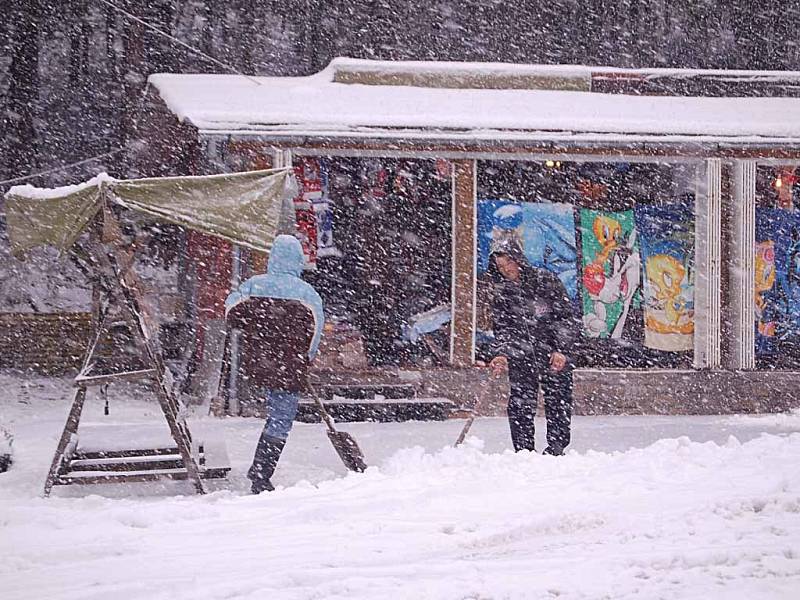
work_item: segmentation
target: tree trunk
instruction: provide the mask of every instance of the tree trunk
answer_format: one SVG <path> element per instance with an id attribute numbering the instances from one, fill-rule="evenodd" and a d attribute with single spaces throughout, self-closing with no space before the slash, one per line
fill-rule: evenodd
<path id="1" fill-rule="evenodd" d="M 10 0 L 10 21 L 14 24 L 10 42 L 11 60 L 9 75 L 10 82 L 7 94 L 7 107 L 3 119 L 3 128 L 6 147 L 6 171 L 13 175 L 28 174 L 38 166 L 38 143 L 36 125 L 37 110 L 39 103 L 39 37 L 42 11 L 39 0 Z"/>

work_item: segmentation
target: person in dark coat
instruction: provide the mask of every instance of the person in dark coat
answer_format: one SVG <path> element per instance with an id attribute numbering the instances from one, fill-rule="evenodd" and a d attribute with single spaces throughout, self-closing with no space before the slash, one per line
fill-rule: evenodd
<path id="1" fill-rule="evenodd" d="M 494 284 L 491 312 L 495 339 L 491 353 L 495 355 L 490 364 L 496 376 L 507 368 L 511 388 L 508 406 L 508 416 L 512 440 L 515 450 L 534 450 L 534 419 L 540 385 L 543 392 L 547 425 L 547 447 L 544 454 L 561 455 L 570 442 L 570 428 L 572 408 L 572 372 L 575 361 L 575 346 L 578 338 L 580 321 L 563 285 L 557 276 L 546 270 L 533 267 L 527 261 L 521 248 L 512 242 L 495 249 L 490 257 L 488 273 Z"/>
<path id="2" fill-rule="evenodd" d="M 239 331 L 241 355 L 238 367 L 239 376 L 248 380 L 249 387 L 257 389 L 267 400 L 267 420 L 256 449 L 253 462 L 247 477 L 252 481 L 251 491 L 255 494 L 275 489 L 270 481 L 285 444 L 297 411 L 300 394 L 308 391 L 308 369 L 317 352 L 324 324 L 322 301 L 311 285 L 301 279 L 304 257 L 300 242 L 290 235 L 279 235 L 273 243 L 268 262 L 267 274 L 254 276 L 242 283 L 226 300 L 226 315 L 229 327 Z"/>

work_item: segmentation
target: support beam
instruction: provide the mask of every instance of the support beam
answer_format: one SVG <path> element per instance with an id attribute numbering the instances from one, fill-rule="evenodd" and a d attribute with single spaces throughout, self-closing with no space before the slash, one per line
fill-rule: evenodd
<path id="1" fill-rule="evenodd" d="M 733 161 L 732 169 L 727 170 L 730 174 L 731 201 L 728 218 L 730 230 L 726 237 L 728 242 L 727 255 L 727 278 L 728 282 L 726 300 L 726 330 L 729 346 L 725 362 L 728 368 L 738 370 L 755 369 L 755 334 L 754 317 L 755 313 L 754 292 L 755 272 L 754 268 L 755 254 L 755 209 L 756 163 L 750 160 Z"/>
<path id="2" fill-rule="evenodd" d="M 722 257 L 721 252 L 722 164 L 720 159 L 710 159 L 705 162 L 705 168 L 698 169 L 695 205 L 695 316 L 694 349 L 694 367 L 698 369 L 719 369 L 721 365 L 721 279 Z M 705 187 L 701 184 L 705 179 Z"/>
<path id="3" fill-rule="evenodd" d="M 452 308 L 450 358 L 452 365 L 461 368 L 472 366 L 475 356 L 476 306 L 477 233 L 476 219 L 477 165 L 476 160 L 458 160 L 453 162 L 452 235 L 452 263 L 451 300 Z"/>

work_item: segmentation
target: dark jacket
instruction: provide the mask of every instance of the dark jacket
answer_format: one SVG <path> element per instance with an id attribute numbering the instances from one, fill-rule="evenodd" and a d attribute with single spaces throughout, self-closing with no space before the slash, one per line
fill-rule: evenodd
<path id="1" fill-rule="evenodd" d="M 239 375 L 247 381 L 247 386 L 294 392 L 306 392 L 309 366 L 316 353 L 324 322 L 321 299 L 311 286 L 300 278 L 304 260 L 300 243 L 292 236 L 277 236 L 270 254 L 267 274 L 250 278 L 227 298 L 226 309 L 229 328 L 240 331 L 239 343 L 240 347 Z"/>
<path id="2" fill-rule="evenodd" d="M 506 279 L 499 273 L 494 255 L 490 258 L 489 275 L 494 281 L 492 308 L 493 331 L 495 339 L 492 350 L 494 355 L 504 355 L 513 360 L 523 360 L 533 365 L 540 373 L 548 368 L 550 354 L 557 350 L 568 357 L 568 366 L 574 366 L 576 361 L 575 353 L 580 331 L 580 318 L 571 302 L 563 285 L 557 276 L 546 270 L 533 267 L 523 259 L 514 257 L 520 266 L 520 279 L 518 283 Z"/>

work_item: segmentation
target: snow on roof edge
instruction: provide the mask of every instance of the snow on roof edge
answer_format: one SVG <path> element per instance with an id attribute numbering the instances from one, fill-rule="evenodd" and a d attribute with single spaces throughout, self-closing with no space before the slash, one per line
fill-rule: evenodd
<path id="1" fill-rule="evenodd" d="M 384 61 L 343 57 L 338 57 L 333 59 L 325 70 L 333 72 L 351 69 L 357 69 L 362 71 L 390 73 L 432 72 L 455 75 L 480 74 L 487 75 L 545 75 L 588 77 L 591 73 L 590 68 L 583 65 L 568 65 L 560 64 L 552 65 L 494 62 L 429 61 Z"/>
<path id="2" fill-rule="evenodd" d="M 26 184 L 13 186 L 5 193 L 4 197 L 14 196 L 27 198 L 44 200 L 64 197 L 88 188 L 95 187 L 102 182 L 112 182 L 117 180 L 105 172 L 101 172 L 90 179 L 81 183 L 50 188 L 44 188 L 35 186 L 31 184 Z"/>
<path id="3" fill-rule="evenodd" d="M 656 135 L 721 136 L 783 138 L 800 136 L 800 97 L 709 97 L 608 94 L 570 89 L 488 88 L 399 85 L 372 85 L 334 81 L 336 66 L 369 64 L 373 68 L 382 68 L 390 63 L 337 58 L 326 69 L 310 76 L 294 77 L 258 77 L 261 85 L 239 75 L 187 74 L 154 74 L 147 79 L 179 121 L 189 121 L 200 130 L 313 130 L 319 135 L 365 129 L 395 133 L 400 130 L 473 132 L 484 130 L 544 131 L 613 133 Z M 527 69 L 525 65 L 494 64 L 493 69 Z M 469 69 L 477 63 L 455 63 Z M 557 71 L 543 79 L 562 77 Z M 609 69 L 610 74 L 626 71 Z"/>
<path id="4" fill-rule="evenodd" d="M 742 77 L 775 77 L 800 80 L 800 71 L 703 69 L 660 67 L 621 67 L 561 64 L 485 62 L 433 61 L 387 61 L 341 57 L 335 57 L 323 71 L 354 68 L 376 72 L 406 72 L 416 70 L 449 72 L 454 74 L 482 72 L 488 74 L 573 75 L 577 76 L 594 74 L 667 75 L 684 76 L 704 75 Z"/>

